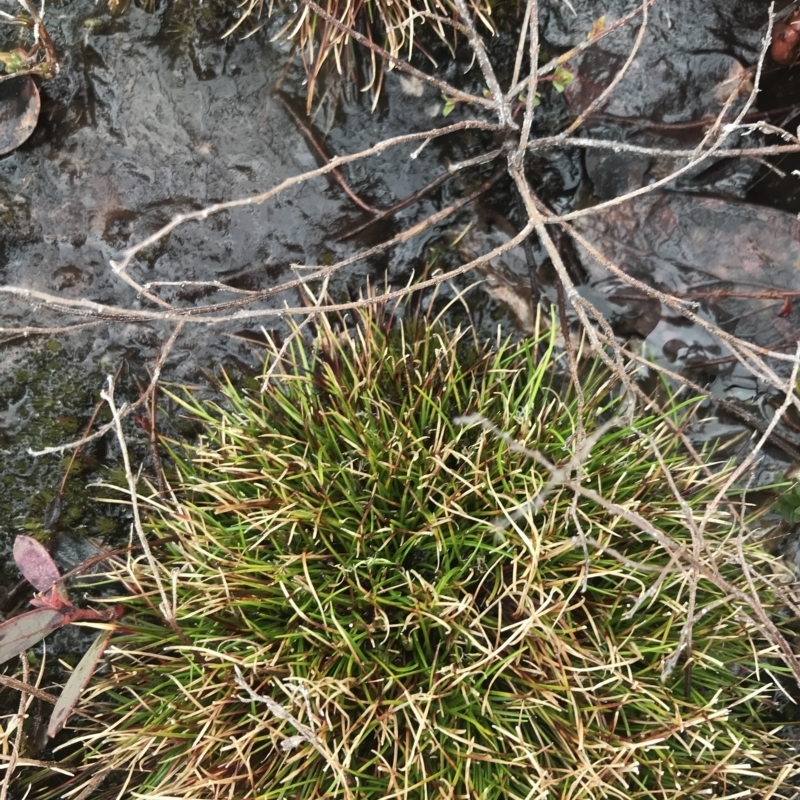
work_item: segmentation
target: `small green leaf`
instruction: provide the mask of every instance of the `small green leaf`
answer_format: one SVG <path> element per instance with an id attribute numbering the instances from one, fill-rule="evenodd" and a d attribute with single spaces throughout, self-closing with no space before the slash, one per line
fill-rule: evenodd
<path id="1" fill-rule="evenodd" d="M 562 67 L 558 67 L 554 73 L 552 83 L 557 92 L 562 93 L 569 84 L 573 82 L 575 76 L 570 71 Z"/>
<path id="2" fill-rule="evenodd" d="M 791 524 L 795 524 L 800 522 L 800 483 L 794 485 L 781 496 L 774 507 L 778 514 Z"/>

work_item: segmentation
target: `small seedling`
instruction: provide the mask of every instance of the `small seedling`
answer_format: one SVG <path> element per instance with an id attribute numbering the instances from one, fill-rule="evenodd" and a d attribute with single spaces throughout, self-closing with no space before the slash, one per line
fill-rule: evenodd
<path id="1" fill-rule="evenodd" d="M 102 612 L 76 608 L 70 601 L 57 566 L 44 546 L 29 536 L 17 536 L 13 550 L 15 563 L 27 581 L 39 592 L 31 601 L 34 609 L 0 624 L 0 665 L 33 646 L 57 629 L 76 622 L 109 622 L 122 617 L 122 609 L 119 605 Z M 48 736 L 54 737 L 65 724 L 90 677 L 113 632 L 113 627 L 103 632 L 89 649 L 71 675 L 53 712 L 48 729 Z"/>
<path id="2" fill-rule="evenodd" d="M 0 52 L 0 62 L 4 64 L 6 74 L 12 74 L 27 69 L 30 65 L 29 57 L 27 53 L 20 48 L 16 48 L 8 52 Z"/>
<path id="3" fill-rule="evenodd" d="M 458 100 L 443 94 L 442 97 L 444 101 L 444 105 L 442 109 L 442 116 L 447 117 L 454 109 L 458 101 Z"/>
<path id="4" fill-rule="evenodd" d="M 556 69 L 552 77 L 552 84 L 554 89 L 559 93 L 563 93 L 568 85 L 572 83 L 574 79 L 573 73 L 567 69 L 559 65 Z"/>

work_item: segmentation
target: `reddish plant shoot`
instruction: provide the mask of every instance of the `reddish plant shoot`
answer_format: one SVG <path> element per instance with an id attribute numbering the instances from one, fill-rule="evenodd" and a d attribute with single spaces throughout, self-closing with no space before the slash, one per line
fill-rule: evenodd
<path id="1" fill-rule="evenodd" d="M 120 619 L 125 609 L 119 605 L 101 612 L 90 609 L 78 609 L 70 602 L 66 589 L 60 585 L 61 576 L 57 566 L 48 552 L 40 543 L 28 536 L 17 536 L 13 550 L 16 564 L 27 581 L 40 593 L 30 601 L 35 609 L 19 615 L 0 624 L 0 665 L 19 655 L 57 629 L 76 622 L 109 622 Z M 54 708 L 48 728 L 48 736 L 53 737 L 65 726 L 106 647 L 115 628 L 109 627 L 99 635 L 74 670 Z"/>

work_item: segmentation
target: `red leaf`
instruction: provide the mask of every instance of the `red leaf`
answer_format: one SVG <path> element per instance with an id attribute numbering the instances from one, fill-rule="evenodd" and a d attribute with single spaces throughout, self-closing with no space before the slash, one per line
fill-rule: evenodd
<path id="1" fill-rule="evenodd" d="M 60 578 L 60 573 L 57 566 L 44 546 L 31 537 L 21 535 L 16 537 L 13 550 L 14 559 L 17 566 L 27 581 L 33 585 L 39 592 L 49 591 Z"/>
<path id="2" fill-rule="evenodd" d="M 15 617 L 0 624 L 0 664 L 5 662 L 18 655 L 44 638 L 53 631 L 67 624 L 66 617 L 59 611 L 49 608 L 40 608 Z"/>
<path id="3" fill-rule="evenodd" d="M 87 651 L 73 671 L 54 707 L 50 720 L 47 733 L 51 738 L 57 735 L 67 722 L 91 677 L 98 662 L 106 648 L 114 629 L 109 629 L 102 632 Z"/>
<path id="4" fill-rule="evenodd" d="M 793 306 L 792 305 L 792 298 L 790 295 L 785 297 L 782 307 L 778 314 L 778 317 L 783 318 L 789 317 L 792 313 Z"/>

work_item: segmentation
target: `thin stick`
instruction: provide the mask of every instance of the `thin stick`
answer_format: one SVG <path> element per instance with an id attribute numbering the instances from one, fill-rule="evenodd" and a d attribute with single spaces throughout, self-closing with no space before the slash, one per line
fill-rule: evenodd
<path id="1" fill-rule="evenodd" d="M 424 132 L 401 135 L 384 140 L 373 146 L 352 155 L 336 156 L 326 165 L 299 175 L 286 179 L 276 186 L 264 192 L 244 198 L 213 204 L 198 211 L 175 215 L 172 220 L 153 234 L 124 252 L 121 261 L 111 261 L 112 270 L 120 276 L 127 268 L 134 257 L 142 250 L 158 242 L 173 230 L 189 221 L 202 221 L 215 214 L 236 208 L 262 204 L 287 189 L 324 175 L 341 165 L 351 163 L 382 152 L 389 148 L 423 139 L 431 139 L 464 130 L 479 130 L 494 131 L 502 129 L 497 124 L 479 120 L 466 120 Z"/>
<path id="2" fill-rule="evenodd" d="M 159 451 L 158 444 L 158 438 L 157 417 L 158 413 L 157 396 L 158 385 L 156 381 L 151 378 L 151 382 L 152 390 L 150 395 L 149 412 L 149 446 L 153 462 L 156 475 L 156 480 L 159 490 L 159 494 L 164 495 L 168 494 L 168 488 L 164 470 Z"/>
<path id="3" fill-rule="evenodd" d="M 762 43 L 762 47 L 756 67 L 753 88 L 741 111 L 737 115 L 733 123 L 724 125 L 721 130 L 721 134 L 708 148 L 704 149 L 718 129 L 738 91 L 732 92 L 713 126 L 694 151 L 694 156 L 688 163 L 653 183 L 608 201 L 602 202 L 586 209 L 581 209 L 561 215 L 553 215 L 544 219 L 545 223 L 564 222 L 614 207 L 642 195 L 650 193 L 674 180 L 718 153 L 729 136 L 736 128 L 749 111 L 758 93 L 763 64 L 767 54 L 771 35 L 767 33 Z M 768 26 L 770 30 L 774 20 L 774 2 L 770 7 Z"/>
<path id="4" fill-rule="evenodd" d="M 797 361 L 797 355 L 791 356 L 748 343 L 728 333 L 715 324 L 709 322 L 689 309 L 686 303 L 670 294 L 663 293 L 628 275 L 602 254 L 593 245 L 570 226 L 564 225 L 565 230 L 604 267 L 631 286 L 660 301 L 726 344 L 733 355 L 740 364 L 757 379 L 766 381 L 774 386 L 782 386 L 783 382 L 776 374 L 758 355 L 764 356 L 795 365 Z M 794 403 L 800 411 L 800 398 L 795 398 Z"/>
<path id="5" fill-rule="evenodd" d="M 660 148 L 631 144 L 623 141 L 596 139 L 581 137 L 574 137 L 564 140 L 557 136 L 534 139 L 528 143 L 528 148 L 535 151 L 550 149 L 556 147 L 572 147 L 589 149 L 610 150 L 616 152 L 625 152 L 655 157 L 680 158 L 694 158 L 695 150 L 675 148 Z M 755 157 L 795 153 L 800 152 L 800 145 L 796 144 L 784 145 L 765 146 L 754 148 L 741 148 L 719 149 L 714 155 L 718 158 Z"/>
<path id="6" fill-rule="evenodd" d="M 626 60 L 607 87 L 582 111 L 576 117 L 568 127 L 559 135 L 562 139 L 568 137 L 571 133 L 582 125 L 589 116 L 606 101 L 622 80 L 633 62 L 642 44 L 647 27 L 648 1 L 643 0 L 641 8 L 642 21 L 633 46 L 630 51 Z"/>
<path id="7" fill-rule="evenodd" d="M 313 729 L 300 721 L 269 696 L 256 693 L 245 680 L 239 666 L 234 666 L 236 684 L 247 693 L 246 697 L 238 697 L 243 702 L 255 701 L 265 704 L 273 716 L 280 720 L 288 722 L 297 732 L 296 736 L 286 738 L 281 741 L 281 747 L 286 752 L 290 752 L 304 742 L 312 746 L 332 769 L 345 792 L 346 797 L 352 797 L 346 774 L 342 766 L 333 754 L 329 751 Z"/>
<path id="8" fill-rule="evenodd" d="M 521 70 L 524 53 L 524 46 L 526 38 L 526 31 L 529 31 L 532 22 L 538 38 L 538 9 L 533 13 L 534 2 L 526 2 L 524 15 L 520 29 L 520 35 L 518 39 L 514 68 L 511 81 L 512 86 L 518 83 Z M 532 71 L 537 62 L 531 62 Z M 506 99 L 511 102 L 513 98 L 507 95 Z M 532 31 L 527 35 L 532 35 Z"/>
<path id="9" fill-rule="evenodd" d="M 63 495 L 65 490 L 72 467 L 82 448 L 78 445 L 73 451 L 58 491 L 58 495 Z M 89 436 L 95 421 L 103 406 L 103 401 L 102 399 L 96 403 L 89 420 L 84 428 L 83 438 Z M 115 375 L 115 380 L 117 380 L 122 369 L 122 364 L 120 364 Z"/>
<path id="10" fill-rule="evenodd" d="M 295 109 L 289 99 L 280 91 L 275 91 L 275 95 L 280 101 L 285 109 L 297 126 L 299 130 L 323 165 L 329 163 L 332 158 L 312 129 Z M 365 211 L 373 215 L 377 215 L 381 212 L 361 199 L 350 187 L 340 170 L 332 169 L 330 175 L 356 205 Z"/>
<path id="11" fill-rule="evenodd" d="M 103 323 L 100 319 L 96 321 L 80 323 L 74 325 L 51 327 L 43 327 L 27 326 L 20 328 L 12 328 L 0 326 L 0 333 L 10 333 L 14 335 L 0 342 L 0 345 L 5 345 L 21 337 L 26 338 L 32 335 L 55 335 L 71 333 L 95 327 Z"/>
<path id="12" fill-rule="evenodd" d="M 195 322 L 214 325 L 236 320 L 304 314 L 306 307 L 243 311 L 219 317 L 206 316 L 218 311 L 247 306 L 290 289 L 299 287 L 317 279 L 322 279 L 345 267 L 376 255 L 405 242 L 445 220 L 457 211 L 473 202 L 505 175 L 499 169 L 495 174 L 469 194 L 387 241 L 328 266 L 311 267 L 314 271 L 307 275 L 270 288 L 246 298 L 212 305 L 165 311 L 142 309 L 133 312 L 127 309 L 101 304 L 81 298 L 66 299 L 47 293 L 20 287 L 0 286 L 0 293 L 9 294 L 32 303 L 44 303 L 51 308 L 82 316 L 91 316 L 128 322 L 163 321 Z M 498 250 L 474 260 L 467 265 L 447 273 L 447 277 L 453 277 L 485 262 L 508 249 L 506 244 Z M 326 306 L 327 311 L 348 310 L 380 302 L 371 297 L 362 301 Z M 432 279 L 432 285 L 445 278 Z M 407 288 L 406 293 L 417 290 Z"/>
<path id="13" fill-rule="evenodd" d="M 22 683 L 26 688 L 20 691 L 19 705 L 15 720 L 15 735 L 11 752 L 0 789 L 0 800 L 7 800 L 11 779 L 16 769 L 22 746 L 24 722 L 31 695 L 27 688 L 29 683 L 30 671 L 26 651 L 20 655 L 23 673 Z"/>
<path id="14" fill-rule="evenodd" d="M 150 385 L 133 404 L 124 404 L 118 411 L 120 419 L 123 419 L 135 410 L 148 402 L 150 395 L 159 379 L 165 362 L 184 326 L 184 322 L 180 320 L 169 339 L 162 349 L 160 356 L 156 363 Z M 60 454 L 100 438 L 116 427 L 113 418 L 112 421 L 103 426 L 93 434 L 72 442 L 54 447 L 48 447 L 41 450 L 28 449 L 28 454 L 34 457 L 53 454 Z"/>
<path id="15" fill-rule="evenodd" d="M 780 408 L 776 410 L 760 438 L 746 458 L 732 471 L 718 491 L 716 498 L 707 508 L 700 524 L 701 529 L 707 525 L 714 509 L 722 497 L 726 495 L 734 484 L 753 467 L 756 459 L 761 453 L 765 445 L 769 440 L 774 430 L 795 399 L 794 394 L 800 368 L 800 342 L 798 342 L 795 353 L 795 361 L 791 375 L 786 383 L 785 399 Z"/>
<path id="16" fill-rule="evenodd" d="M 749 427 L 762 433 L 766 430 L 766 423 L 755 417 L 724 398 L 714 395 L 707 389 L 685 377 L 623 346 L 620 350 L 626 358 L 659 373 L 681 385 L 685 386 L 697 396 L 706 398 Z M 794 461 L 800 462 L 800 450 L 779 434 L 773 431 L 769 442 L 779 448 Z"/>
<path id="17" fill-rule="evenodd" d="M 337 237 L 337 241 L 345 241 L 358 235 L 378 223 L 393 216 L 413 204 L 421 200 L 430 194 L 453 177 L 454 172 L 449 169 L 439 175 L 422 188 L 387 209 L 378 212 L 376 217 L 367 221 Z"/>
<path id="18" fill-rule="evenodd" d="M 21 692 L 26 693 L 51 705 L 55 705 L 58 699 L 56 696 L 36 686 L 23 681 L 18 680 L 9 676 L 0 675 L 0 684 L 14 690 Z M 94 717 L 88 713 L 76 708 L 73 713 L 88 719 L 93 719 Z"/>
<path id="19" fill-rule="evenodd" d="M 467 30 L 467 36 L 474 54 L 477 59 L 493 101 L 493 107 L 498 115 L 500 125 L 505 129 L 516 129 L 516 125 L 513 121 L 510 104 L 502 92 L 501 88 L 485 48 L 482 37 L 478 34 L 464 0 L 454 0 L 455 6 Z"/>
<path id="20" fill-rule="evenodd" d="M 538 69 L 538 76 L 546 75 L 558 68 L 597 43 L 626 25 L 642 13 L 641 5 L 612 24 L 593 34 L 591 38 L 582 42 L 568 51 L 552 59 Z M 513 85 L 505 97 L 509 100 L 519 95 L 522 91 L 526 90 L 528 86 L 534 79 L 533 75 L 530 75 Z M 647 0 L 648 9 L 654 5 L 659 0 Z"/>
<path id="21" fill-rule="evenodd" d="M 148 563 L 162 601 L 159 606 L 159 610 L 165 620 L 174 631 L 178 632 L 177 623 L 162 582 L 158 566 L 152 554 L 142 525 L 138 502 L 138 491 L 135 478 L 132 472 L 127 446 L 122 426 L 122 420 L 114 400 L 114 377 L 110 375 L 107 378 L 107 388 L 101 390 L 101 397 L 107 402 L 113 418 L 114 427 L 121 452 L 131 503 L 134 521 L 134 527 L 144 554 Z"/>
<path id="22" fill-rule="evenodd" d="M 662 531 L 636 511 L 608 500 L 594 490 L 582 486 L 579 480 L 570 478 L 568 468 L 556 467 L 540 453 L 518 443 L 514 449 L 527 456 L 550 473 L 552 479 L 546 485 L 563 485 L 612 514 L 617 515 L 650 537 L 661 546 L 668 555 L 675 557 L 729 595 L 751 609 L 752 615 L 742 613 L 761 629 L 781 652 L 784 663 L 791 669 L 795 679 L 800 680 L 800 660 L 783 634 L 772 621 L 758 598 L 753 598 L 733 585 L 722 576 L 714 566 L 698 561 L 690 551 L 674 542 Z M 510 444 L 512 439 L 482 415 L 474 414 L 454 420 L 456 424 L 479 424 L 482 428 Z"/>
<path id="23" fill-rule="evenodd" d="M 527 145 L 529 139 L 535 112 L 538 77 L 539 44 L 538 33 L 538 0 L 530 0 L 526 5 L 526 12 L 529 30 L 528 35 L 530 40 L 529 47 L 530 82 L 525 102 L 525 111 L 522 128 L 515 157 L 520 166 L 524 158 Z M 525 26 L 523 26 L 520 36 L 520 42 L 524 42 L 525 34 Z"/>

